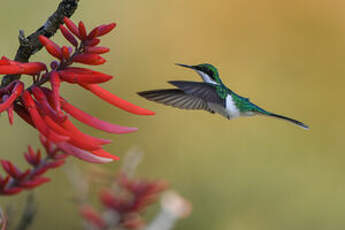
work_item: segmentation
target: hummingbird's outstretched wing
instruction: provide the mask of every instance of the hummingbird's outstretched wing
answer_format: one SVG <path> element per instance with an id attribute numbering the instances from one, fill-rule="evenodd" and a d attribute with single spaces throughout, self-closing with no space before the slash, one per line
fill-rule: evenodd
<path id="1" fill-rule="evenodd" d="M 178 87 L 180 89 L 166 89 L 147 91 L 137 93 L 143 97 L 149 100 L 157 102 L 163 104 L 168 105 L 182 109 L 205 110 L 214 113 L 214 111 L 209 107 L 209 103 L 218 103 L 223 104 L 224 102 L 217 96 L 217 92 L 213 86 L 206 83 L 179 81 L 173 81 L 168 82 Z"/>
<path id="2" fill-rule="evenodd" d="M 216 88 L 214 85 L 207 83 L 202 82 L 184 81 L 169 81 L 169 83 L 177 87 L 187 94 L 190 95 L 200 98 L 209 103 L 218 104 L 224 106 L 225 106 L 225 100 L 220 97 L 217 93 Z"/>

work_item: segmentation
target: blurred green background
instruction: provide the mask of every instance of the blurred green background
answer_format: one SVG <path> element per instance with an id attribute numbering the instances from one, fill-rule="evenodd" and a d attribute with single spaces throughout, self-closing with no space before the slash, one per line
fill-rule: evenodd
<path id="1" fill-rule="evenodd" d="M 82 1 L 73 19 L 84 21 L 88 28 L 113 21 L 119 23 L 116 31 L 105 37 L 102 44 L 111 48 L 112 52 L 104 56 L 109 60 L 104 66 L 95 68 L 117 76 L 104 87 L 132 102 L 155 111 L 155 117 L 135 116 L 114 108 L 76 87 L 64 87 L 64 94 L 70 101 L 99 118 L 116 123 L 141 128 L 137 133 L 118 136 L 108 135 L 83 126 L 79 126 L 90 134 L 113 139 L 113 144 L 106 149 L 121 156 L 131 147 L 136 146 L 145 152 L 145 157 L 137 172 L 142 177 L 164 179 L 194 204 L 192 215 L 178 224 L 176 229 L 215 230 L 232 230 L 345 229 L 345 159 L 344 152 L 345 108 L 344 104 L 345 64 L 345 2 L 341 0 L 277 0 L 250 1 L 246 0 L 227 0 L 123 1 L 106 0 L 102 1 Z M 266 109 L 296 118 L 311 126 L 308 132 L 286 122 L 261 117 L 243 118 L 229 121 L 220 116 L 198 111 L 183 111 L 149 102 L 137 96 L 135 92 L 150 89 L 169 87 L 168 80 L 201 80 L 194 72 L 175 66 L 176 62 L 190 64 L 209 62 L 217 66 L 224 82 L 232 89 Z M 74 190 L 70 185 L 62 169 L 48 174 L 53 180 L 35 191 L 39 204 L 39 213 L 32 229 L 82 229 L 77 209 L 72 200 Z M 38 28 L 55 9 L 59 0 L 32 0 L 28 1 L 2 1 L 0 17 L 2 31 L 0 42 L 1 55 L 13 57 L 18 46 L 17 37 L 18 29 L 24 29 L 27 34 Z M 39 148 L 37 132 L 17 118 L 13 127 L 9 126 L 6 115 L 1 117 L 1 158 L 12 160 L 26 168 L 22 155 L 29 143 Z M 27 193 L 23 193 L 19 196 L 0 198 L 1 207 L 12 203 L 19 212 Z M 34 56 L 31 60 L 53 60 L 43 51 Z M 71 157 L 69 160 L 84 167 L 89 165 Z M 121 163 L 103 166 L 115 171 Z M 58 33 L 53 39 L 63 41 Z M 95 195 L 98 189 L 93 187 L 92 191 Z"/>

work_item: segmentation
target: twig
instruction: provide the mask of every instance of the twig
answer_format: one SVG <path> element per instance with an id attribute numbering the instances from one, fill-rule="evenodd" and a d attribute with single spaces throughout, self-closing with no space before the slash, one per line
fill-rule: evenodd
<path id="1" fill-rule="evenodd" d="M 26 38 L 24 34 L 24 31 L 20 30 L 19 33 L 19 41 L 20 45 L 18 49 L 15 57 L 15 61 L 23 62 L 27 62 L 32 55 L 37 52 L 42 48 L 42 44 L 39 42 L 38 38 L 41 34 L 49 38 L 54 35 L 59 27 L 63 22 L 63 17 L 71 17 L 77 8 L 79 0 L 62 0 L 59 5 L 57 9 L 40 28 Z M 8 75 L 3 78 L 2 83 L 2 87 L 6 86 L 11 82 L 20 78 L 20 75 Z"/>
<path id="2" fill-rule="evenodd" d="M 33 193 L 30 193 L 27 198 L 25 207 L 22 214 L 21 218 L 16 228 L 16 230 L 24 230 L 29 228 L 33 221 L 37 211 L 37 208 L 35 204 L 34 199 Z"/>

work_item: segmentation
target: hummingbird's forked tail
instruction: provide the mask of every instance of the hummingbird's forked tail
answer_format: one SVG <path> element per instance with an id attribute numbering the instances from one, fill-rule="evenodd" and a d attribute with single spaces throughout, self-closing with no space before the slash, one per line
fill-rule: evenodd
<path id="1" fill-rule="evenodd" d="M 272 113 L 267 113 L 263 114 L 266 115 L 280 119 L 288 121 L 304 129 L 309 129 L 309 127 L 305 124 L 301 122 L 291 118 L 276 114 Z"/>

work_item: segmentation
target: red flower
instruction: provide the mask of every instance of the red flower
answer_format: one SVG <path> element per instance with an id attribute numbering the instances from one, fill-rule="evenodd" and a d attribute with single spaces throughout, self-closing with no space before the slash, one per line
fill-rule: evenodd
<path id="1" fill-rule="evenodd" d="M 11 195 L 16 194 L 20 192 L 25 189 L 32 189 L 45 183 L 50 181 L 50 179 L 42 176 L 44 173 L 50 169 L 58 167 L 65 163 L 63 159 L 66 155 L 62 153 L 59 149 L 50 147 L 46 148 L 47 154 L 46 158 L 42 158 L 41 152 L 39 150 L 36 152 L 29 146 L 27 151 L 24 155 L 26 160 L 32 167 L 32 168 L 22 171 L 16 167 L 13 163 L 3 160 L 0 162 L 3 168 L 7 175 L 6 177 L 0 177 L 0 194 L 5 195 Z M 45 147 L 52 146 L 45 138 L 41 138 L 41 142 Z"/>
<path id="2" fill-rule="evenodd" d="M 10 123 L 13 123 L 13 111 L 29 124 L 38 130 L 42 143 L 45 147 L 49 159 L 54 159 L 48 162 L 42 160 L 40 152 L 34 153 L 30 146 L 25 156 L 26 161 L 34 168 L 23 173 L 10 162 L 2 161 L 2 165 L 6 172 L 7 176 L 0 179 L 0 194 L 14 194 L 26 189 L 35 187 L 48 181 L 48 179 L 40 176 L 49 169 L 60 166 L 64 162 L 56 158 L 58 151 L 64 155 L 71 155 L 83 160 L 96 163 L 104 163 L 119 159 L 118 157 L 104 150 L 103 146 L 111 141 L 90 136 L 80 131 L 69 119 L 69 115 L 90 126 L 111 133 L 127 133 L 136 131 L 138 129 L 109 123 L 90 115 L 67 102 L 59 93 L 63 83 L 75 84 L 81 86 L 107 102 L 128 112 L 140 115 L 153 115 L 153 112 L 130 103 L 116 96 L 97 85 L 111 80 L 113 76 L 86 68 L 72 66 L 75 62 L 91 65 L 97 65 L 104 64 L 106 60 L 100 55 L 109 51 L 107 47 L 96 46 L 101 42 L 99 38 L 115 28 L 116 24 L 113 23 L 96 27 L 88 34 L 84 22 L 79 22 L 78 26 L 66 17 L 64 20 L 66 27 L 61 25 L 60 30 L 68 42 L 72 44 L 74 48 L 59 45 L 44 36 L 40 36 L 39 40 L 46 49 L 48 53 L 58 59 L 50 64 L 50 71 L 44 63 L 36 62 L 22 63 L 10 60 L 4 57 L 0 61 L 0 74 L 13 74 L 30 75 L 32 79 L 32 84 L 25 87 L 23 82 L 19 80 L 14 80 L 6 86 L 0 89 L 0 112 L 7 111 Z M 50 82 L 50 89 L 43 85 Z"/>
<path id="3" fill-rule="evenodd" d="M 106 224 L 105 222 L 98 212 L 92 208 L 92 207 L 88 205 L 84 205 L 80 207 L 80 212 L 81 216 L 85 219 L 90 223 L 94 225 L 99 229 L 105 228 Z"/>
<path id="4" fill-rule="evenodd" d="M 135 105 L 120 98 L 106 90 L 95 84 L 80 84 L 80 85 L 108 103 L 113 105 L 126 111 L 134 114 L 141 115 L 154 115 L 154 112 L 148 110 Z"/>
<path id="5" fill-rule="evenodd" d="M 85 204 L 80 207 L 80 213 L 84 220 L 89 224 L 100 230 L 103 229 L 140 229 L 144 228 L 146 224 L 142 216 L 143 211 L 152 203 L 156 201 L 158 197 L 168 186 L 166 182 L 160 181 L 150 181 L 139 179 L 129 179 L 125 174 L 121 173 L 114 181 L 114 183 L 106 189 L 102 190 L 99 197 L 104 207 L 104 211 L 101 213 L 97 211 L 90 206 Z"/>

